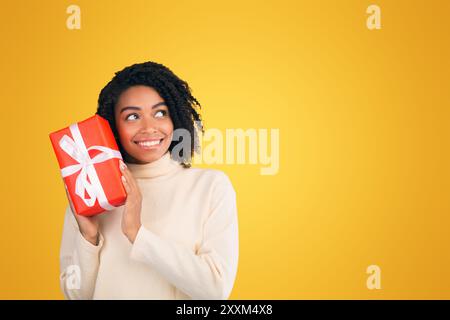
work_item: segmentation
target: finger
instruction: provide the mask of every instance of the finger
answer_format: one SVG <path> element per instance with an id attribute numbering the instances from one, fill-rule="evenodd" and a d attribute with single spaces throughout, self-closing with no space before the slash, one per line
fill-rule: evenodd
<path id="1" fill-rule="evenodd" d="M 124 177 L 127 184 L 129 188 L 129 194 L 133 194 L 135 192 L 136 188 L 136 186 L 133 178 L 130 172 L 126 169 L 121 173 L 123 173 L 123 177 Z"/>
<path id="2" fill-rule="evenodd" d="M 121 176 L 122 182 L 122 183 L 126 191 L 127 195 L 131 193 L 131 189 L 129 184 L 125 176 L 123 175 Z"/>
<path id="3" fill-rule="evenodd" d="M 136 182 L 134 178 L 129 170 L 126 165 L 122 162 L 123 166 L 121 164 L 121 169 L 122 173 L 125 177 L 131 190 L 131 192 L 135 192 L 135 191 L 138 187 Z"/>

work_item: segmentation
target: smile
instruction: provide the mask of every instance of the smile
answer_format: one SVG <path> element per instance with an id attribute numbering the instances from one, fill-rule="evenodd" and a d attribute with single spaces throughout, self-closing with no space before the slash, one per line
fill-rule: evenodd
<path id="1" fill-rule="evenodd" d="M 161 140 L 156 140 L 138 141 L 134 141 L 134 143 L 138 145 L 140 148 L 145 149 L 154 149 L 159 147 L 164 139 L 159 139 Z"/>

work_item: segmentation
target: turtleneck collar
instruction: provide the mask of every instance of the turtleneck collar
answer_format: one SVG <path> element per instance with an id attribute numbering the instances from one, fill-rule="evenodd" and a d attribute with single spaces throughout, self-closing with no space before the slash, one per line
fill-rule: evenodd
<path id="1" fill-rule="evenodd" d="M 161 158 L 155 161 L 146 164 L 142 164 L 126 163 L 127 166 L 135 178 L 154 178 L 169 174 L 177 169 L 181 168 L 181 165 L 176 161 L 171 158 L 170 152 L 166 152 Z"/>

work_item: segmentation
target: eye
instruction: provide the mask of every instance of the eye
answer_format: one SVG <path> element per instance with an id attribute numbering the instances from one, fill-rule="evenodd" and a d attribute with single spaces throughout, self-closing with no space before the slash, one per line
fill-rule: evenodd
<path id="1" fill-rule="evenodd" d="M 167 111 L 165 110 L 159 110 L 155 113 L 155 117 L 163 117 L 167 115 Z"/>
<path id="2" fill-rule="evenodd" d="M 128 120 L 129 120 L 131 116 L 136 116 L 137 118 L 137 114 L 135 113 L 131 113 L 133 114 L 129 114 L 128 117 L 127 115 L 125 119 Z M 132 120 L 134 120 L 133 118 Z"/>

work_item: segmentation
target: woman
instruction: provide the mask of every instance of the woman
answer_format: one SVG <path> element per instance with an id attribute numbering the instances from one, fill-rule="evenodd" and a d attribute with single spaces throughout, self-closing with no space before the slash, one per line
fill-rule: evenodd
<path id="1" fill-rule="evenodd" d="M 125 163 L 121 163 L 122 181 L 127 193 L 126 204 L 99 216 L 87 217 L 74 214 L 69 205 L 66 211 L 60 256 L 61 286 L 66 298 L 71 299 L 227 299 L 232 290 L 237 271 L 238 253 L 238 226 L 235 191 L 228 177 L 219 170 L 191 168 L 190 163 L 198 137 L 196 130 L 203 130 L 196 108 L 201 106 L 192 95 L 188 84 L 179 78 L 166 67 L 153 61 L 130 66 L 117 73 L 100 93 L 97 114 L 108 120 L 114 133 Z M 175 154 L 177 143 L 173 138 L 175 129 L 189 133 L 189 150 L 185 148 Z"/>

